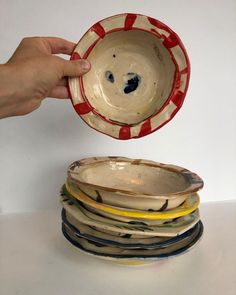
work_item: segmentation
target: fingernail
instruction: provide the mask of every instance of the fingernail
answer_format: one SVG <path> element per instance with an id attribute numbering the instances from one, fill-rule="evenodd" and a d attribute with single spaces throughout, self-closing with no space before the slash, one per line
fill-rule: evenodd
<path id="1" fill-rule="evenodd" d="M 90 69 L 91 65 L 90 67 L 90 64 L 88 60 L 80 60 L 80 65 L 82 69 L 86 71 Z"/>

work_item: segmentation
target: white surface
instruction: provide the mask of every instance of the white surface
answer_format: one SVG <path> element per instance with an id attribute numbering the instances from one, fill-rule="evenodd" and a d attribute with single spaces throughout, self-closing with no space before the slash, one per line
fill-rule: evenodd
<path id="1" fill-rule="evenodd" d="M 0 206 L 3 212 L 26 211 L 47 208 L 56 208 L 57 204 L 57 193 L 64 179 L 67 166 L 73 161 L 82 157 L 104 155 L 117 155 L 149 159 L 183 166 L 198 173 L 205 181 L 205 187 L 201 194 L 202 202 L 236 198 L 235 174 L 236 154 L 236 139 L 235 135 L 236 123 L 235 75 L 236 63 L 235 55 L 236 49 L 236 0 L 207 0 L 191 1 L 187 0 L 165 1 L 152 0 L 144 1 L 117 0 L 113 1 L 72 0 L 68 1 L 61 0 L 43 1 L 30 0 L 14 1 L 0 0 L 0 62 L 6 61 L 24 36 L 45 35 L 58 36 L 77 41 L 90 26 L 104 17 L 122 12 L 138 12 L 160 19 L 178 33 L 186 47 L 190 58 L 192 69 L 190 87 L 183 107 L 171 122 L 155 133 L 139 140 L 125 141 L 118 141 L 98 133 L 87 126 L 75 113 L 69 101 L 46 100 L 40 109 L 26 117 L 5 119 L 0 122 L 0 164 L 1 186 Z"/>
<path id="2" fill-rule="evenodd" d="M 68 294 L 73 295 L 111 294 L 116 295 L 154 295 L 158 294 L 167 295 L 174 294 L 179 295 L 199 295 L 203 294 L 212 295 L 235 295 L 236 285 L 236 257 L 235 253 L 236 243 L 235 229 L 236 225 L 236 202 L 217 202 L 219 203 L 203 204 L 201 208 L 201 215 L 205 228 L 203 239 L 194 249 L 183 255 L 151 265 L 131 267 L 117 265 L 113 263 L 94 258 L 80 252 L 63 237 L 60 231 L 60 211 L 50 211 L 31 213 L 0 214 L 0 230 L 1 234 L 0 251 L 0 294 L 9 295 L 49 295 L 53 294 L 62 295 Z"/>

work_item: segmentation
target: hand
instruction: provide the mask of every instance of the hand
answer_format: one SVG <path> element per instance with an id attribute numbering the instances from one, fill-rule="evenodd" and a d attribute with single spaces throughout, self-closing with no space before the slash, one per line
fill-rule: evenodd
<path id="1" fill-rule="evenodd" d="M 0 65 L 0 118 L 27 114 L 33 111 L 39 107 L 43 99 L 47 97 L 64 98 L 69 98 L 67 83 L 67 76 L 79 76 L 85 74 L 90 68 L 90 63 L 86 60 L 68 61 L 54 55 L 60 53 L 70 55 L 74 49 L 76 44 L 60 38 L 50 37 L 34 37 L 32 38 L 26 38 L 22 40 L 15 52 L 8 62 L 4 65 Z"/>

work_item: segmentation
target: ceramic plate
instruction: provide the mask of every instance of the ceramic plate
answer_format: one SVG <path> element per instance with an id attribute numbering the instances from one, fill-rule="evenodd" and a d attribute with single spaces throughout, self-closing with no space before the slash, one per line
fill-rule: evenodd
<path id="1" fill-rule="evenodd" d="M 164 164 L 152 161 L 137 159 L 133 159 L 122 157 L 96 157 L 94 158 L 88 158 L 72 163 L 67 170 L 67 184 L 75 191 L 82 192 L 98 202 L 118 207 L 141 210 L 151 210 L 166 211 L 177 207 L 184 202 L 189 195 L 196 192 L 203 187 L 203 181 L 198 175 L 182 167 Z"/>
<path id="2" fill-rule="evenodd" d="M 203 231 L 203 226 L 200 220 L 191 236 L 184 240 L 178 242 L 165 248 L 157 249 L 125 249 L 107 246 L 80 238 L 75 235 L 72 230 L 63 224 L 62 225 L 62 230 L 64 235 L 72 244 L 86 252 L 99 256 L 109 257 L 122 259 L 126 258 L 137 258 L 146 259 L 150 258 L 152 259 L 163 258 L 179 254 L 191 247 L 199 240 L 202 235 Z"/>
<path id="3" fill-rule="evenodd" d="M 152 225 L 156 225 L 167 224 L 173 222 L 177 219 L 179 218 L 179 217 L 172 219 L 150 219 L 144 219 L 138 218 L 140 219 L 135 218 L 120 216 L 111 214 L 106 212 L 89 206 L 90 205 L 83 204 L 83 208 L 84 206 L 87 210 L 96 214 L 99 215 L 106 217 L 110 219 L 117 220 L 132 224 L 139 224 L 144 223 L 151 226 Z"/>
<path id="4" fill-rule="evenodd" d="M 179 235 L 185 232 L 194 226 L 197 222 L 199 218 L 199 214 L 197 210 L 191 214 L 181 217 L 171 223 L 165 224 L 158 226 L 149 226 L 144 223 L 135 224 L 112 220 L 95 214 L 90 212 L 81 205 L 76 199 L 65 196 L 61 196 L 61 202 L 64 209 L 78 221 L 84 224 L 95 227 L 97 229 L 108 231 L 107 233 L 113 232 L 121 234 L 126 234 L 146 236 L 165 236 L 170 237 Z"/>
<path id="5" fill-rule="evenodd" d="M 157 237 L 146 239 L 137 239 L 131 238 L 131 235 L 127 235 L 124 237 L 115 237 L 111 235 L 103 233 L 89 226 L 83 224 L 79 222 L 71 215 L 62 208 L 62 220 L 65 225 L 71 229 L 76 236 L 92 241 L 100 243 L 104 245 L 109 245 L 115 247 L 119 247 L 125 249 L 133 249 L 137 248 L 150 249 L 164 248 L 187 238 L 192 235 L 195 229 L 196 225 L 192 228 L 183 234 L 173 238 L 163 237 Z"/>
<path id="6" fill-rule="evenodd" d="M 182 105 L 188 88 L 190 72 L 189 60 L 185 49 L 179 37 L 168 26 L 157 20 L 147 16 L 136 14 L 126 13 L 105 18 L 92 26 L 79 41 L 71 57 L 72 60 L 87 58 L 91 64 L 91 70 L 81 78 L 69 78 L 69 85 L 72 103 L 75 110 L 88 125 L 96 130 L 115 138 L 124 140 L 141 137 L 153 132 L 160 128 L 173 118 Z"/>
<path id="7" fill-rule="evenodd" d="M 174 209 L 169 210 L 161 212 L 140 211 L 124 208 L 116 207 L 100 203 L 94 200 L 88 195 L 80 191 L 76 191 L 72 189 L 66 182 L 65 187 L 68 193 L 80 201 L 94 208 L 116 215 L 136 218 L 149 219 L 170 219 L 187 215 L 194 211 L 198 208 L 200 201 L 198 194 L 194 194 L 188 197 L 182 205 Z"/>

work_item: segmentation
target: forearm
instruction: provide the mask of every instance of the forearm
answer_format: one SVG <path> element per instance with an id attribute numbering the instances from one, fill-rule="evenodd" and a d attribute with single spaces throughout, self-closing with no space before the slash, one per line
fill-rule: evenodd
<path id="1" fill-rule="evenodd" d="M 0 67 L 0 119 L 3 118 L 10 116 L 14 116 L 16 111 L 16 107 L 15 98 L 17 94 L 14 85 L 14 81 L 10 78 L 12 78 L 11 70 L 9 66 L 6 64 L 1 64 Z"/>

